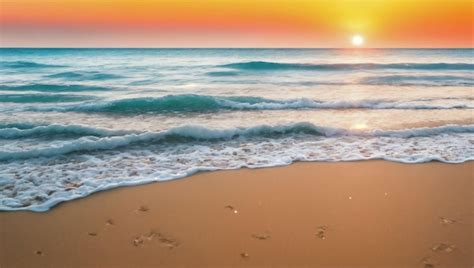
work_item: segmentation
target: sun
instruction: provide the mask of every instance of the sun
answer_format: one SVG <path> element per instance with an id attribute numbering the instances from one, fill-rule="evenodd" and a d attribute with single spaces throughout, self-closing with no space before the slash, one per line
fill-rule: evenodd
<path id="1" fill-rule="evenodd" d="M 362 46 L 364 44 L 364 40 L 365 41 L 363 36 L 358 34 L 357 34 L 353 36 L 352 37 L 351 41 L 352 45 L 357 46 Z"/>

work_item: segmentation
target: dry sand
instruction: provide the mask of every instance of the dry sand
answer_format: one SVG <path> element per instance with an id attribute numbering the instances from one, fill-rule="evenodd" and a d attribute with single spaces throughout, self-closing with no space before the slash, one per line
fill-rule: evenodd
<path id="1" fill-rule="evenodd" d="M 86 198 L 62 204 L 45 213 L 17 212 L 0 212 L 0 267 L 155 267 L 178 266 L 192 267 L 207 266 L 222 267 L 233 266 L 378 267 L 473 267 L 473 198 L 474 162 L 456 165 L 434 163 L 410 165 L 379 161 L 342 163 L 298 163 L 287 167 L 202 173 L 185 179 L 118 189 L 95 194 Z"/>

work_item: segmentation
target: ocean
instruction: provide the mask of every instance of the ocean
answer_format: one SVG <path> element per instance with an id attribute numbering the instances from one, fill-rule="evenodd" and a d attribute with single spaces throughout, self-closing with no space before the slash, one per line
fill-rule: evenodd
<path id="1" fill-rule="evenodd" d="M 474 49 L 14 49 L 2 48 L 0 52 L 0 210 L 47 211 L 58 203 L 83 197 L 95 192 L 118 187 L 183 178 L 199 171 L 205 171 L 282 166 L 298 161 L 361 161 L 377 159 L 413 164 L 434 161 L 460 163 L 474 159 Z"/>

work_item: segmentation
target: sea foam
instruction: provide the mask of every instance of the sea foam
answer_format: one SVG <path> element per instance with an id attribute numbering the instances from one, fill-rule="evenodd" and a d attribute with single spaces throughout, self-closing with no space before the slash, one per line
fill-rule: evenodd
<path id="1" fill-rule="evenodd" d="M 5 129 L 0 129 L 0 138 L 18 138 L 41 134 L 54 136 L 60 133 L 83 135 L 79 139 L 52 147 L 17 151 L 0 151 L 0 161 L 5 161 L 43 157 L 52 157 L 77 152 L 83 152 L 103 150 L 111 150 L 141 143 L 146 147 L 151 143 L 174 143 L 200 141 L 227 140 L 239 138 L 266 137 L 275 138 L 300 134 L 327 137 L 348 136 L 371 137 L 390 137 L 401 138 L 424 137 L 445 134 L 474 133 L 474 125 L 448 125 L 440 127 L 397 130 L 377 130 L 367 131 L 318 126 L 308 123 L 302 122 L 285 125 L 262 125 L 246 128 L 216 129 L 190 125 L 178 127 L 159 132 L 148 132 L 119 135 L 120 132 L 76 126 L 68 126 L 54 125 L 24 130 L 11 128 Z"/>
<path id="2" fill-rule="evenodd" d="M 243 167 L 256 168 L 287 165 L 295 161 L 349 161 L 379 159 L 407 163 L 419 163 L 431 161 L 440 161 L 448 163 L 460 163 L 474 159 L 474 125 L 449 125 L 433 128 L 424 128 L 397 130 L 360 131 L 317 126 L 306 123 L 271 126 L 265 125 L 248 128 L 212 129 L 196 126 L 183 126 L 160 132 L 147 132 L 106 137 L 97 137 L 85 136 L 58 146 L 37 150 L 26 150 L 14 152 L 0 152 L 0 210 L 21 210 L 44 211 L 61 202 L 86 196 L 94 192 L 117 187 L 181 178 L 199 171 L 234 169 Z"/>

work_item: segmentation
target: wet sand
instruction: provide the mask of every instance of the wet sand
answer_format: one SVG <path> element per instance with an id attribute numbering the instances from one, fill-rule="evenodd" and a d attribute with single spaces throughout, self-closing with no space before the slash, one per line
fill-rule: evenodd
<path id="1" fill-rule="evenodd" d="M 197 174 L 185 179 L 117 189 L 95 194 L 86 198 L 62 204 L 45 213 L 19 212 L 0 212 L 0 267 L 152 267 L 249 266 L 260 267 L 291 266 L 316 267 L 473 267 L 474 245 L 473 241 L 474 225 L 474 162 L 456 165 L 434 163 L 410 165 L 380 161 L 365 161 L 344 163 L 299 163 L 285 167 L 251 170 L 223 171 Z"/>

